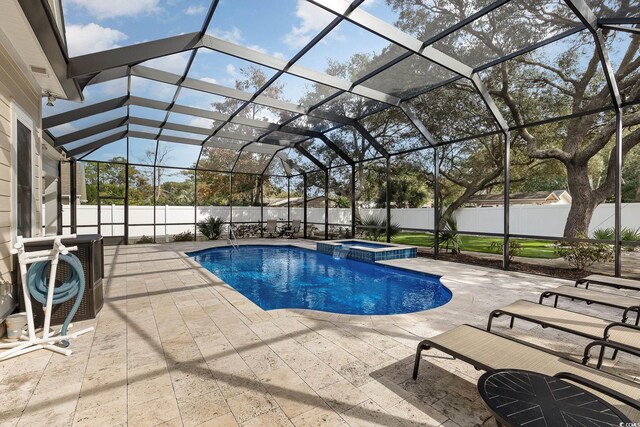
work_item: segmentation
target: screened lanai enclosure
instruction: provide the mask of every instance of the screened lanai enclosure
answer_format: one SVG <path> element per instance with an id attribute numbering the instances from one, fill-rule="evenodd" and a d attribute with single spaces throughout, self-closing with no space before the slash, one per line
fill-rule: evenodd
<path id="1" fill-rule="evenodd" d="M 138 44 L 120 39 L 120 47 L 71 57 L 68 72 L 83 91 L 84 100 L 58 100 L 43 109 L 44 136 L 69 159 L 60 165 L 59 228 L 76 232 L 99 232 L 122 243 L 161 242 L 182 238 L 200 239 L 197 223 L 209 216 L 220 218 L 241 237 L 263 237 L 266 220 L 302 221 L 301 237 L 322 239 L 361 236 L 390 240 L 399 230 L 416 239 L 424 238 L 436 258 L 452 234 L 473 238 L 486 237 L 501 242 L 494 247 L 508 269 L 510 241 L 584 242 L 607 243 L 615 248 L 611 271 L 623 276 L 630 270 L 640 233 L 640 3 L 634 0 L 429 0 L 358 0 L 350 3 L 339 0 L 244 0 L 244 17 L 226 2 L 214 0 L 188 31 L 158 38 L 151 34 Z M 255 23 L 273 7 L 280 13 L 313 17 L 283 38 L 279 21 Z M 255 25 L 252 38 L 234 36 Z"/>

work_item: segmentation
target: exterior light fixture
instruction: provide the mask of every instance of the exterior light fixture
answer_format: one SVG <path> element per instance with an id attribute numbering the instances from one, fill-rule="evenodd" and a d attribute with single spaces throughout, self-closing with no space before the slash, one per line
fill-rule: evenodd
<path id="1" fill-rule="evenodd" d="M 53 104 L 56 100 L 56 97 L 50 93 L 47 93 L 47 99 L 48 101 L 46 105 L 50 107 L 52 107 L 55 105 Z"/>

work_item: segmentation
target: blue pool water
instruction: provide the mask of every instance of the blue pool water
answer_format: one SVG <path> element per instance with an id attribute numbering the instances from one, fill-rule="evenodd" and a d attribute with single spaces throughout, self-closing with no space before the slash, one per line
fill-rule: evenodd
<path id="1" fill-rule="evenodd" d="M 360 247 L 376 249 L 393 247 L 391 246 L 393 245 L 389 245 L 377 243 L 364 242 L 356 241 L 344 241 L 340 242 L 336 242 L 338 243 L 345 247 L 360 246 Z"/>
<path id="2" fill-rule="evenodd" d="M 336 313 L 376 315 L 408 313 L 441 306 L 451 299 L 451 291 L 441 284 L 438 277 L 385 266 L 344 259 L 335 259 L 329 255 L 290 246 L 242 246 L 238 249 L 227 247 L 214 248 L 188 254 L 204 267 L 265 310 L 284 308 L 302 308 Z"/>

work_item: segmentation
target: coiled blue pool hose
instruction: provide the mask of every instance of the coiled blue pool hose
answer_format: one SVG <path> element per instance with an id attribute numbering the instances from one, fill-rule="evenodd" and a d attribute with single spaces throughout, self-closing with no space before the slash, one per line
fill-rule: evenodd
<path id="1" fill-rule="evenodd" d="M 76 299 L 62 326 L 61 335 L 66 335 L 68 327 L 79 307 L 85 290 L 85 280 L 83 268 L 80 260 L 74 255 L 69 253 L 65 255 L 59 254 L 59 262 L 66 262 L 70 267 L 70 272 L 62 284 L 54 289 L 53 300 L 53 304 L 59 304 L 67 301 L 77 295 Z M 29 291 L 35 300 L 44 305 L 47 303 L 48 289 L 49 269 L 50 261 L 34 263 L 29 269 L 27 275 L 27 283 Z M 63 341 L 64 347 L 68 346 L 68 341 Z"/>

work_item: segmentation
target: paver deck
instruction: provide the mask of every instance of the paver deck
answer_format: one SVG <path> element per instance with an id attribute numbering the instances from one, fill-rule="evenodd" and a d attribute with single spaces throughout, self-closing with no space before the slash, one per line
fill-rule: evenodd
<path id="1" fill-rule="evenodd" d="M 478 397 L 474 384 L 481 373 L 436 351 L 425 356 L 423 375 L 415 382 L 410 378 L 416 344 L 422 339 L 464 323 L 484 325 L 491 310 L 522 298 L 537 302 L 538 293 L 570 282 L 560 280 L 424 259 L 393 260 L 386 263 L 441 275 L 443 283 L 453 291 L 453 300 L 442 307 L 418 313 L 389 316 L 352 316 L 302 310 L 264 311 L 189 258 L 183 252 L 226 243 L 225 241 L 106 247 L 105 305 L 97 319 L 78 323 L 76 327 L 94 325 L 97 329 L 72 343 L 74 355 L 66 357 L 43 351 L 0 363 L 0 426 L 28 425 L 235 426 L 315 426 L 422 425 L 441 426 L 473 426 L 494 423 Z M 536 326 L 521 322 L 509 333 L 580 359 L 586 340 L 547 330 L 541 335 Z M 607 369 L 632 378 L 640 373 L 640 365 L 634 357 L 621 354 L 612 367 L 609 359 Z M 617 310 L 581 304 L 580 311 L 615 318 Z M 270 239 L 242 243 L 292 244 L 315 248 L 314 242 Z M 494 328 L 501 332 L 508 323 L 496 320 Z M 569 308 L 575 303 L 561 301 L 560 307 Z"/>

